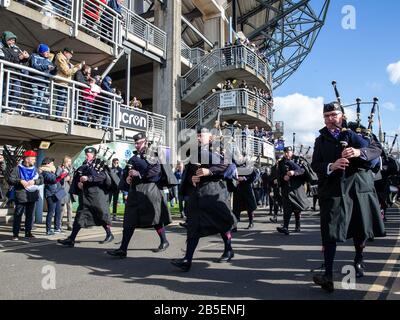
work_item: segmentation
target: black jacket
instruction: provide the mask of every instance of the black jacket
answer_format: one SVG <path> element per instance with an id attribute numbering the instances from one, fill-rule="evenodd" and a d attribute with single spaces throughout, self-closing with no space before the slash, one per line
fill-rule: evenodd
<path id="1" fill-rule="evenodd" d="M 20 181 L 21 181 L 21 179 L 18 166 L 13 169 L 13 170 L 10 175 L 8 182 L 10 185 L 14 186 L 16 195 L 16 199 L 18 203 L 36 202 L 39 198 L 39 191 L 31 192 L 26 191 L 22 185 Z M 38 174 L 38 177 L 35 181 L 34 179 L 35 185 L 42 185 L 44 182 L 42 174 Z"/>
<path id="2" fill-rule="evenodd" d="M 321 233 L 323 242 L 332 241 L 345 241 L 346 239 L 356 237 L 365 239 L 384 236 L 385 232 L 383 223 L 380 213 L 379 201 L 374 186 L 374 179 L 371 170 L 365 168 L 365 163 L 379 157 L 382 151 L 378 143 L 372 141 L 369 147 L 361 149 L 362 158 L 354 159 L 350 160 L 350 165 L 346 168 L 344 177 L 342 169 L 335 171 L 328 175 L 327 169 L 329 164 L 334 162 L 341 157 L 342 148 L 338 139 L 334 138 L 325 126 L 320 132 L 320 136 L 316 139 L 314 147 L 313 159 L 311 165 L 314 171 L 318 174 L 319 180 L 318 186 L 321 218 Z"/>

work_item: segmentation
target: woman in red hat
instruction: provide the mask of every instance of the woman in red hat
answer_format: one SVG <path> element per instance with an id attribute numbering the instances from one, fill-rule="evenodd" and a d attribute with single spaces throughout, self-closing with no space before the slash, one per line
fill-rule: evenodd
<path id="1" fill-rule="evenodd" d="M 43 185 L 43 178 L 41 174 L 39 174 L 35 166 L 37 154 L 35 151 L 29 150 L 23 153 L 23 162 L 13 169 L 9 179 L 9 184 L 14 186 L 16 195 L 16 205 L 13 222 L 13 240 L 19 240 L 19 234 L 22 217 L 24 211 L 26 216 L 25 223 L 25 238 L 34 238 L 31 232 L 33 221 L 33 214 L 36 202 L 39 198 L 39 185 Z"/>

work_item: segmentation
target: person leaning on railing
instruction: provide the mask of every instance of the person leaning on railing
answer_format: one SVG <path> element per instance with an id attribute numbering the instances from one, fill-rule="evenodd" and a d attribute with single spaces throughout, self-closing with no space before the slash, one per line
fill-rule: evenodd
<path id="1" fill-rule="evenodd" d="M 101 9 L 101 3 L 105 5 L 107 4 L 107 0 L 85 0 L 84 3 L 83 8 L 84 24 L 89 30 L 93 30 L 94 32 L 94 37 L 99 38 L 100 36 L 99 28 L 100 18 L 103 9 Z"/>
<path id="2" fill-rule="evenodd" d="M 73 56 L 73 50 L 69 48 L 64 48 L 64 50 L 56 55 L 55 59 L 55 63 L 57 72 L 56 75 L 60 77 L 65 78 L 68 80 L 72 80 L 72 78 L 77 71 L 82 69 L 85 62 L 83 62 L 74 66 L 70 61 Z M 66 86 L 57 86 L 56 95 L 57 100 L 56 107 L 56 116 L 59 117 L 63 116 L 63 115 L 67 100 L 68 90 L 67 88 L 68 82 L 60 80 L 55 80 L 55 82 L 60 84 L 64 84 Z"/>
<path id="3" fill-rule="evenodd" d="M 108 40 L 112 40 L 113 39 L 113 35 L 115 31 L 113 29 L 113 15 L 110 11 L 104 10 L 101 15 L 100 21 L 102 26 L 101 30 L 102 34 L 103 37 Z M 123 22 L 122 8 L 123 0 L 109 0 L 108 2 L 108 6 L 115 11 L 119 19 Z"/>
<path id="4" fill-rule="evenodd" d="M 28 52 L 22 50 L 16 45 L 17 41 L 17 37 L 12 31 L 6 31 L 2 33 L 2 38 L 0 44 L 0 60 L 4 60 L 12 63 L 19 64 L 26 64 L 30 56 Z M 21 83 L 19 75 L 10 75 L 9 84 L 9 108 L 19 108 L 19 101 L 21 94 Z M 7 89 L 3 87 L 3 92 L 6 93 Z M 10 109 L 7 113 L 14 113 Z M 6 79 L 4 79 L 4 83 L 6 83 Z M 7 109 L 7 105 L 6 107 L 3 109 Z M 9 69 L 13 70 L 12 68 Z"/>
<path id="5" fill-rule="evenodd" d="M 48 94 L 49 86 L 44 76 L 38 75 L 34 73 L 31 74 L 34 79 L 32 85 L 32 93 L 33 97 L 29 109 L 30 110 L 36 113 L 48 113 L 48 103 L 45 103 L 45 95 Z M 36 52 L 32 54 L 30 61 L 30 67 L 38 71 L 51 75 L 55 68 L 50 58 L 50 48 L 45 44 L 40 44 L 37 49 Z M 37 114 L 32 114 L 29 116 L 35 117 L 40 116 Z M 41 115 L 40 118 L 44 118 Z"/>

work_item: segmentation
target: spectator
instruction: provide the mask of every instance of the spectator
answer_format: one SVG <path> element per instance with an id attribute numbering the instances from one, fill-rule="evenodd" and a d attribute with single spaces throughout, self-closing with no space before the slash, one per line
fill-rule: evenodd
<path id="1" fill-rule="evenodd" d="M 244 79 L 239 86 L 240 89 L 248 89 L 248 86 L 246 81 Z"/>
<path id="2" fill-rule="evenodd" d="M 115 34 L 114 27 L 114 21 L 116 21 L 114 18 L 114 14 L 110 11 L 104 10 L 103 14 L 101 16 L 101 29 L 103 37 L 107 40 L 113 40 L 113 35 Z M 122 11 L 123 0 L 109 0 L 108 2 L 108 6 L 116 12 L 119 19 L 123 22 L 123 18 Z"/>
<path id="3" fill-rule="evenodd" d="M 82 67 L 82 69 L 77 71 L 74 76 L 74 80 L 81 83 L 86 85 L 90 85 L 89 81 L 91 77 L 91 68 L 89 65 L 85 64 Z"/>
<path id="4" fill-rule="evenodd" d="M 61 179 L 60 183 L 66 194 L 64 198 L 61 201 L 61 216 L 64 216 L 64 212 L 66 211 L 67 217 L 67 229 L 72 231 L 72 201 L 71 196 L 69 192 L 71 186 L 74 173 L 74 170 L 72 166 L 72 160 L 70 156 L 65 156 L 63 162 L 61 166 L 57 168 L 56 175 L 60 176 L 63 171 L 69 173 L 62 179 Z"/>
<path id="5" fill-rule="evenodd" d="M 101 30 L 99 30 L 100 17 L 101 13 L 104 9 L 100 8 L 105 4 L 107 4 L 107 0 L 87 0 L 84 4 L 83 8 L 84 26 L 89 30 L 93 32 L 90 32 L 95 38 L 100 39 Z"/>
<path id="6" fill-rule="evenodd" d="M 112 103 L 108 97 L 110 96 L 106 95 L 104 96 L 107 97 L 103 99 L 103 105 L 102 109 L 100 113 L 102 113 L 102 118 L 101 125 L 104 126 L 108 126 L 110 123 L 110 114 L 112 114 Z M 107 92 L 111 93 L 115 93 L 115 88 L 114 90 L 111 86 L 112 84 L 112 80 L 110 76 L 108 76 L 102 81 L 101 88 L 101 89 Z"/>
<path id="7" fill-rule="evenodd" d="M 83 62 L 74 66 L 70 61 L 73 56 L 73 50 L 69 48 L 64 48 L 64 50 L 56 55 L 55 59 L 55 63 L 57 70 L 57 76 L 70 80 L 71 80 L 77 71 L 82 69 L 82 67 L 85 63 Z M 63 115 L 67 100 L 68 94 L 68 89 L 67 87 L 68 83 L 60 80 L 55 81 L 60 84 L 55 87 L 56 99 L 57 99 L 56 108 L 56 113 L 55 113 L 57 117 L 62 117 Z"/>
<path id="8" fill-rule="evenodd" d="M 48 92 L 48 85 L 46 81 L 46 77 L 36 74 L 32 74 L 35 78 L 32 85 L 32 90 L 33 100 L 31 105 L 30 110 L 36 113 L 47 113 L 48 106 L 45 102 L 45 96 Z M 34 69 L 49 75 L 55 70 L 55 66 L 53 64 L 50 59 L 50 48 L 45 44 L 40 44 L 37 49 L 37 53 L 33 53 L 30 60 L 30 66 Z M 40 115 L 35 114 L 31 114 L 31 116 L 36 117 Z M 42 118 L 44 116 L 39 116 Z"/>
<path id="9" fill-rule="evenodd" d="M 232 65 L 232 44 L 226 41 L 225 46 L 222 50 L 223 53 L 225 57 L 226 66 L 228 66 Z"/>
<path id="10" fill-rule="evenodd" d="M 25 213 L 25 238 L 36 238 L 32 235 L 33 215 L 36 201 L 39 199 L 39 192 L 38 187 L 43 184 L 43 178 L 41 174 L 39 174 L 35 166 L 37 153 L 31 150 L 30 150 L 23 153 L 23 162 L 13 169 L 9 178 L 9 184 L 15 187 L 16 206 L 14 214 L 13 227 L 13 240 L 18 241 L 19 237 L 20 226 L 23 214 Z"/>
<path id="11" fill-rule="evenodd" d="M 101 116 L 101 106 L 96 100 L 97 96 L 101 93 L 101 88 L 97 85 L 95 80 L 91 77 L 89 80 L 89 88 L 84 88 L 82 110 L 78 110 L 78 116 L 81 121 L 88 122 L 92 123 L 92 127 L 96 127 L 94 124 L 98 122 Z M 100 113 L 99 111 L 100 108 Z"/>
<path id="12" fill-rule="evenodd" d="M 117 220 L 117 210 L 118 202 L 120 191 L 119 187 L 115 187 L 117 188 L 111 191 L 109 195 L 109 202 L 112 203 L 113 222 Z M 115 158 L 112 160 L 112 164 L 111 171 L 114 172 L 122 181 L 123 170 L 119 165 L 119 159 Z"/>
<path id="13" fill-rule="evenodd" d="M 142 106 L 142 103 L 135 97 L 131 100 L 130 105 L 130 107 L 136 108 L 140 108 L 141 110 Z"/>
<path id="14" fill-rule="evenodd" d="M 62 233 L 62 226 L 61 203 L 62 199 L 66 196 L 66 192 L 61 185 L 60 181 L 68 175 L 68 171 L 59 172 L 59 175 L 56 175 L 56 169 L 53 158 L 45 157 L 39 169 L 43 176 L 44 184 L 45 184 L 44 193 L 47 203 L 48 211 L 46 219 L 46 235 L 51 236 L 57 233 L 59 234 Z M 52 220 L 54 216 L 54 225 L 55 227 L 53 231 L 52 227 Z"/>
<path id="15" fill-rule="evenodd" d="M 17 41 L 17 36 L 10 31 L 5 31 L 2 35 L 0 46 L 0 59 L 7 61 L 11 63 L 20 64 L 26 64 L 30 56 L 27 51 L 23 51 L 16 45 Z M 20 77 L 14 74 L 10 76 L 9 83 L 9 107 L 15 109 L 20 107 L 19 102 L 21 94 L 21 84 Z M 3 109 L 5 109 L 7 113 L 14 114 L 15 112 L 8 110 L 7 112 L 7 106 Z M 7 81 L 2 81 L 5 83 Z"/>
<path id="16" fill-rule="evenodd" d="M 6 162 L 3 155 L 1 153 L 0 156 L 0 178 L 1 176 L 0 185 L 0 198 L 1 200 L 4 199 L 3 186 L 3 181 L 6 171 Z"/>
<path id="17" fill-rule="evenodd" d="M 178 185 L 174 187 L 174 194 L 177 196 L 179 205 L 179 210 L 181 217 L 181 218 L 185 218 L 184 202 L 184 198 L 181 191 L 181 186 L 184 168 L 184 165 L 182 161 L 180 161 L 177 166 L 174 174 L 179 184 Z"/>

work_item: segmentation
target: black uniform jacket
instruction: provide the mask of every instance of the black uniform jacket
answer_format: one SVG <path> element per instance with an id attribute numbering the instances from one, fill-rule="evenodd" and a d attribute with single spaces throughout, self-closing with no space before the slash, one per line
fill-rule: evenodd
<path id="1" fill-rule="evenodd" d="M 321 233 L 323 242 L 331 241 L 338 241 L 342 242 L 347 239 L 355 237 L 365 239 L 385 236 L 384 225 L 380 213 L 378 198 L 374 186 L 374 181 L 373 174 L 366 163 L 380 156 L 382 147 L 373 140 L 370 146 L 362 149 L 360 158 L 350 160 L 350 165 L 345 171 L 344 176 L 342 170 L 336 170 L 328 175 L 328 165 L 334 162 L 341 157 L 342 148 L 338 140 L 332 136 L 326 127 L 320 130 L 320 135 L 315 142 L 312 164 L 312 168 L 318 175 L 319 181 L 318 185 L 321 217 Z"/>

